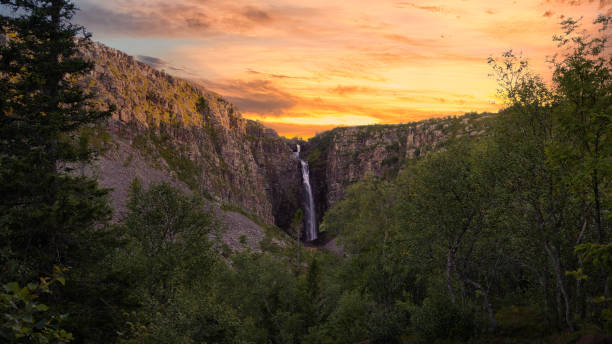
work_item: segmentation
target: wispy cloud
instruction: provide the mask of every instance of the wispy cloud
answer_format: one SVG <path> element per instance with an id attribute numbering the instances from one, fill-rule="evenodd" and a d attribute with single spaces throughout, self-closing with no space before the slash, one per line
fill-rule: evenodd
<path id="1" fill-rule="evenodd" d="M 257 113 L 268 116 L 279 116 L 292 107 L 298 102 L 297 98 L 286 92 L 277 88 L 270 80 L 256 79 L 247 81 L 241 80 L 234 80 L 219 82 L 201 81 L 204 85 L 216 92 L 222 94 L 242 111 L 252 113 Z"/>
<path id="2" fill-rule="evenodd" d="M 266 12 L 258 8 L 253 7 L 249 6 L 244 10 L 243 15 L 247 18 L 255 22 L 266 23 L 266 22 L 270 22 L 272 19 L 270 15 Z"/>
<path id="3" fill-rule="evenodd" d="M 416 4 L 411 2 L 398 2 L 397 4 L 396 2 L 396 7 L 410 7 L 426 11 L 433 12 L 441 12 L 442 10 L 443 9 L 439 6 L 423 5 Z"/>
<path id="4" fill-rule="evenodd" d="M 163 68 L 167 66 L 168 66 L 168 62 L 162 59 L 154 57 L 141 55 L 136 56 L 137 60 L 149 65 L 152 67 L 157 68 Z"/>
<path id="5" fill-rule="evenodd" d="M 341 85 L 339 85 L 334 88 L 329 90 L 329 92 L 343 96 L 345 95 L 358 94 L 363 94 L 363 93 L 372 95 L 377 93 L 380 91 L 377 89 L 372 87 L 362 86 L 355 86 L 351 85 L 347 86 Z"/>
<path id="6" fill-rule="evenodd" d="M 76 17 L 77 21 L 86 24 L 89 29 L 95 32 L 117 35 L 136 36 L 147 36 L 151 37 L 172 35 L 183 32 L 185 35 L 204 34 L 211 28 L 211 21 L 206 13 L 204 8 L 186 3 L 161 3 L 154 6 L 130 6 L 125 4 L 118 6 L 104 6 L 96 2 L 88 1 L 82 1 L 79 5 L 80 10 Z"/>
<path id="7" fill-rule="evenodd" d="M 320 130 L 336 125 L 403 122 L 470 111 L 492 111 L 498 108 L 492 101 L 496 86 L 490 78 L 486 58 L 512 48 L 529 57 L 537 73 L 550 74 L 544 61 L 556 48 L 550 37 L 559 31 L 558 18 L 583 16 L 585 24 L 598 13 L 612 14 L 612 0 L 518 0 L 493 3 L 489 0 L 417 0 L 370 2 L 355 0 L 336 2 L 325 0 L 173 0 L 75 0 L 81 10 L 75 19 L 93 32 L 95 38 L 135 55 L 143 62 L 177 75 L 197 80 L 234 103 L 246 117 L 257 119 L 287 135 L 309 136 Z"/>

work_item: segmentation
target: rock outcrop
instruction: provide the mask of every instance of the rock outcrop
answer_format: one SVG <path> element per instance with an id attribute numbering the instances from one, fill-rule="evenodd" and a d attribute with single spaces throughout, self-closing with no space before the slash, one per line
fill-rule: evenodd
<path id="1" fill-rule="evenodd" d="M 102 129 L 111 142 L 102 160 L 106 167 L 102 173 L 129 176 L 116 183 L 120 190 L 125 190 L 130 176 L 170 181 L 206 196 L 221 205 L 229 205 L 258 218 L 263 222 L 288 229 L 296 210 L 303 206 L 300 167 L 292 153 L 298 142 L 303 146 L 302 157 L 309 162 L 317 213 L 319 221 L 327 209 L 342 198 L 346 187 L 368 174 L 382 177 L 395 175 L 405 161 L 441 146 L 451 137 L 477 133 L 476 121 L 483 116 L 471 114 L 458 118 L 434 119 L 415 123 L 396 125 L 380 125 L 338 128 L 318 135 L 307 142 L 299 142 L 280 137 L 276 132 L 256 122 L 244 119 L 236 108 L 218 95 L 193 82 L 176 78 L 136 60 L 132 57 L 97 42 L 82 50 L 83 57 L 95 63 L 95 67 L 83 81 L 83 85 L 98 96 L 97 104 L 103 108 L 110 104 L 117 106 L 114 114 Z M 116 196 L 116 208 L 121 209 L 124 194 Z M 114 178 L 103 177 L 112 188 Z M 144 165 L 155 168 L 144 174 Z"/>
<path id="2" fill-rule="evenodd" d="M 467 135 L 475 135 L 483 132 L 479 121 L 489 115 L 466 114 L 466 116 L 441 118 L 406 124 L 390 125 L 376 125 L 336 128 L 318 135 L 310 140 L 305 146 L 305 155 L 311 167 L 311 176 L 315 191 L 315 196 L 319 221 L 327 209 L 342 199 L 346 187 L 367 175 L 383 178 L 393 177 L 410 159 L 424 155 L 428 151 L 440 148 L 451 139 Z"/>
<path id="3" fill-rule="evenodd" d="M 175 78 L 136 60 L 132 57 L 98 43 L 94 43 L 82 51 L 85 58 L 95 63 L 95 67 L 82 83 L 98 96 L 97 102 L 102 108 L 111 103 L 117 108 L 106 127 L 113 135 L 125 141 L 153 166 L 187 185 L 192 189 L 220 202 L 235 205 L 258 217 L 268 224 L 286 225 L 285 214 L 299 208 L 299 193 L 300 177 L 289 141 L 280 138 L 273 130 L 265 128 L 258 123 L 244 119 L 234 106 L 218 95 L 193 82 Z M 107 152 L 106 156 L 112 156 L 112 152 Z M 128 158 L 122 157 L 128 165 Z"/>

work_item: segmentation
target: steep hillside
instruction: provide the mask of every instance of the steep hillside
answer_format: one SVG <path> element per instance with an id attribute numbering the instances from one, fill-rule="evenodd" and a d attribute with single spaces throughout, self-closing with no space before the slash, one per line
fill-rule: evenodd
<path id="1" fill-rule="evenodd" d="M 482 132 L 481 120 L 491 115 L 488 114 L 480 115 L 472 113 L 459 117 L 440 118 L 406 124 L 390 125 L 376 125 L 336 128 L 318 135 L 310 140 L 305 146 L 305 155 L 311 167 L 318 216 L 319 220 L 327 209 L 342 199 L 346 187 L 369 174 L 379 177 L 393 177 L 407 160 L 420 156 L 431 150 L 440 148 L 451 139 L 467 135 L 476 135 Z"/>
<path id="2" fill-rule="evenodd" d="M 221 97 L 196 83 L 172 77 L 114 49 L 95 43 L 82 53 L 95 64 L 95 68 L 82 83 L 99 96 L 99 105 L 114 104 L 117 110 L 102 130 L 105 134 L 106 150 L 98 165 L 98 173 L 104 185 L 116 189 L 113 195 L 114 207 L 121 212 L 127 188 L 132 178 L 137 177 L 144 181 L 168 181 L 183 189 L 200 193 L 226 208 L 249 214 L 267 224 L 273 224 L 287 230 L 297 209 L 303 206 L 302 179 L 299 164 L 292 153 L 298 142 L 277 136 L 276 132 L 256 122 L 244 119 L 236 108 Z M 452 137 L 478 133 L 480 116 L 473 113 L 457 118 L 434 119 L 415 123 L 396 125 L 380 125 L 338 128 L 318 135 L 307 142 L 299 142 L 303 147 L 303 155 L 311 166 L 311 180 L 319 220 L 328 208 L 342 199 L 345 188 L 369 173 L 381 177 L 394 175 L 406 160 L 438 147 Z"/>
<path id="3" fill-rule="evenodd" d="M 221 203 L 231 204 L 251 213 L 269 224 L 286 225 L 284 215 L 289 208 L 298 209 L 300 177 L 290 144 L 274 132 L 257 123 L 243 119 L 234 106 L 215 94 L 194 83 L 175 78 L 152 68 L 123 53 L 96 43 L 83 52 L 86 58 L 95 62 L 95 68 L 84 82 L 85 86 L 99 95 L 99 104 L 116 104 L 117 110 L 107 125 L 114 141 L 121 142 L 121 155 L 111 149 L 106 152 L 105 158 L 112 161 L 121 162 L 113 172 L 119 174 L 138 156 L 163 174 Z"/>

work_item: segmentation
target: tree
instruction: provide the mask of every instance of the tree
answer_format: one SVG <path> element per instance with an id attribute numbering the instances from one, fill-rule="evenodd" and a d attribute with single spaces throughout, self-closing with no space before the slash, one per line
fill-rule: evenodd
<path id="1" fill-rule="evenodd" d="M 44 295 L 44 301 L 50 306 L 51 312 L 68 313 L 72 315 L 66 326 L 79 340 L 92 341 L 107 340 L 115 336 L 114 321 L 117 316 L 117 299 L 120 295 L 117 278 L 101 267 L 116 246 L 116 236 L 104 227 L 111 214 L 107 199 L 107 191 L 100 188 L 94 179 L 77 175 L 73 168 L 94 159 L 96 152 L 84 132 L 109 116 L 112 109 L 100 111 L 93 100 L 94 95 L 86 93 L 79 84 L 80 78 L 92 68 L 93 64 L 79 57 L 79 50 L 89 45 L 89 36 L 82 27 L 69 23 L 76 10 L 71 0 L 0 0 L 0 35 L 6 39 L 0 45 L 0 267 L 0 283 L 17 282 L 21 285 L 42 276 L 50 275 L 54 266 L 71 266 L 67 276 L 70 283 L 52 295 Z"/>
<path id="2" fill-rule="evenodd" d="M 73 338 L 72 334 L 58 327 L 66 315 L 54 316 L 48 316 L 49 307 L 37 300 L 43 295 L 52 293 L 51 289 L 52 285 L 58 283 L 65 285 L 65 280 L 62 275 L 63 271 L 59 267 L 55 267 L 54 278 L 42 277 L 39 282 L 32 282 L 22 287 L 16 282 L 6 283 L 0 291 L 0 313 L 4 321 L 0 328 L 0 338 L 6 343 L 70 343 Z"/>
<path id="3" fill-rule="evenodd" d="M 176 290 L 174 283 L 181 283 L 181 278 L 185 276 L 193 277 L 209 270 L 214 262 L 213 256 L 207 236 L 212 227 L 213 221 L 212 215 L 203 209 L 203 205 L 199 199 L 186 197 L 180 191 L 166 183 L 151 185 L 148 190 L 144 190 L 136 178 L 130 187 L 130 198 L 127 206 L 128 212 L 123 221 L 126 226 L 126 231 L 135 241 L 132 251 L 142 254 L 145 261 L 143 267 L 147 271 L 142 271 L 149 294 L 158 299 L 163 304 L 164 300 L 171 297 L 171 291 Z"/>
<path id="4" fill-rule="evenodd" d="M 133 297 L 138 305 L 129 318 L 131 326 L 122 332 L 122 338 L 139 342 L 234 342 L 230 337 L 236 335 L 238 325 L 232 311 L 217 301 L 213 288 L 215 271 L 220 268 L 216 253 L 207 237 L 214 223 L 214 217 L 204 206 L 201 199 L 184 195 L 180 191 L 166 183 L 154 184 L 145 190 L 136 178 L 130 189 L 130 197 L 127 205 L 128 211 L 123 221 L 126 236 L 129 242 L 115 257 L 115 265 L 128 272 L 132 280 Z"/>
<path id="5" fill-rule="evenodd" d="M 297 240 L 296 257 L 296 273 L 299 274 L 301 269 L 301 261 L 300 257 L 302 232 L 304 224 L 304 215 L 302 209 L 298 209 L 295 213 L 292 221 L 290 227 L 292 232 L 295 236 Z"/>
<path id="6" fill-rule="evenodd" d="M 87 45 L 89 36 L 82 27 L 69 23 L 76 10 L 70 0 L 1 0 L 0 4 L 12 13 L 0 16 L 0 28 L 9 40 L 0 47 L 0 83 L 2 90 L 0 97 L 0 240 L 11 261 L 21 267 L 12 270 L 21 276 L 2 276 L 2 280 L 19 278 L 26 281 L 33 276 L 49 273 L 54 265 L 82 265 L 88 258 L 94 225 L 104 223 L 111 213 L 106 200 L 106 191 L 99 188 L 95 180 L 70 173 L 76 163 L 90 161 L 95 155 L 84 135 L 79 135 L 79 128 L 96 123 L 109 115 L 110 111 L 98 111 L 91 101 L 94 95 L 85 93 L 78 83 L 78 78 L 92 69 L 92 64 L 78 57 L 79 44 Z M 76 35 L 83 32 L 83 39 L 77 40 Z"/>
<path id="7" fill-rule="evenodd" d="M 496 184 L 489 174 L 483 163 L 487 158 L 483 146 L 468 142 L 459 141 L 448 147 L 448 150 L 429 154 L 413 168 L 400 175 L 403 184 L 409 189 L 404 192 L 410 196 L 405 202 L 409 204 L 406 224 L 402 226 L 408 241 L 414 241 L 430 250 L 438 260 L 438 266 L 445 266 L 444 277 L 449 298 L 453 304 L 473 294 L 482 296 L 483 306 L 488 315 L 491 330 L 497 326 L 491 296 L 503 259 L 499 253 L 506 251 L 503 233 L 496 228 L 496 221 L 492 217 L 497 202 L 493 196 Z"/>
<path id="8" fill-rule="evenodd" d="M 553 58 L 553 85 L 547 85 L 537 76 L 529 73 L 526 61 L 510 52 L 505 53 L 501 60 L 489 59 L 509 106 L 500 119 L 494 134 L 500 160 L 509 162 L 503 179 L 508 196 L 508 215 L 516 221 L 517 228 L 527 229 L 517 232 L 524 242 L 537 244 L 525 252 L 523 260 L 535 271 L 544 290 L 544 299 L 547 306 L 549 293 L 556 301 L 558 318 L 564 318 L 569 329 L 574 329 L 572 305 L 585 317 L 583 280 L 577 280 L 573 289 L 566 279 L 565 270 L 582 263 L 582 259 L 575 261 L 571 248 L 591 239 L 600 243 L 608 241 L 605 214 L 609 206 L 609 183 L 612 170 L 611 150 L 612 128 L 611 114 L 612 104 L 612 58 L 608 51 L 606 34 L 610 17 L 599 17 L 594 24 L 601 24 L 601 37 L 591 37 L 586 31 L 577 32 L 579 22 L 569 18 L 563 22 L 564 34 L 554 38 L 565 52 Z M 548 274 L 553 276 L 555 289 L 549 288 Z M 606 277 L 602 277 L 605 295 L 607 291 Z M 544 259 L 536 257 L 543 254 Z M 547 261 L 545 265 L 537 264 Z"/>
<path id="9" fill-rule="evenodd" d="M 563 144 L 556 146 L 555 158 L 565 167 L 571 170 L 574 176 L 571 181 L 578 189 L 590 195 L 588 208 L 593 209 L 584 213 L 590 213 L 594 224 L 598 243 L 608 241 L 605 220 L 602 215 L 605 202 L 609 202 L 602 188 L 609 184 L 612 174 L 612 55 L 609 50 L 608 39 L 610 32 L 609 26 L 612 17 L 599 16 L 593 24 L 599 24 L 601 36 L 593 37 L 584 32 L 578 32 L 579 21 L 569 18 L 562 22 L 564 34 L 555 37 L 560 47 L 566 49 L 561 59 L 553 59 L 554 70 L 553 79 L 558 95 L 557 111 L 559 128 Z"/>

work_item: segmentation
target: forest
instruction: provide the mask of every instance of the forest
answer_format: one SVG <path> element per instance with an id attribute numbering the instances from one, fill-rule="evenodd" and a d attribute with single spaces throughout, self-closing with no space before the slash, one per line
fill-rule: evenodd
<path id="1" fill-rule="evenodd" d="M 324 215 L 320 231 L 340 242 L 344 254 L 305 248 L 296 242 L 284 247 L 266 239 L 260 251 L 225 252 L 213 240 L 220 224 L 204 198 L 163 183 L 146 186 L 135 179 L 130 188 L 126 214 L 118 221 L 112 221 L 107 189 L 101 188 L 95 179 L 74 172 L 99 154 L 87 130 L 108 118 L 115 108 L 100 108 L 78 82 L 94 65 L 78 57 L 79 44 L 88 44 L 90 34 L 70 21 L 77 8 L 68 0 L 1 0 L 0 27 L 3 36 L 0 52 L 0 343 L 573 343 L 586 334 L 611 340 L 612 326 L 612 227 L 612 56 L 609 44 L 611 17 L 601 16 L 593 24 L 600 30 L 591 35 L 582 30 L 581 20 L 565 19 L 557 37 L 558 54 L 551 58 L 552 81 L 531 73 L 527 59 L 511 51 L 489 59 L 492 77 L 498 81 L 498 94 L 507 106 L 497 114 L 479 116 L 482 133 L 454 138 L 439 149 L 406 161 L 397 174 L 383 179 L 371 175 L 349 187 L 344 198 Z M 299 230 L 301 217 L 297 214 L 293 225 Z"/>

